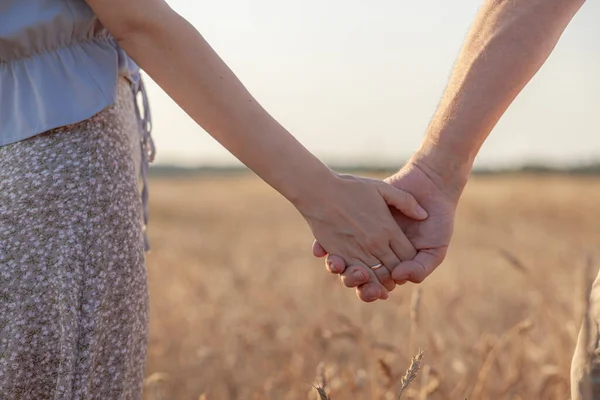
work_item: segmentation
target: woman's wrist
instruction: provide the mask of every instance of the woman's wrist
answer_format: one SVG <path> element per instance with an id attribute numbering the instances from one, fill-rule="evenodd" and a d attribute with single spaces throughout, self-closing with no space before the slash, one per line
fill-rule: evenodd
<path id="1" fill-rule="evenodd" d="M 281 194 L 304 215 L 311 213 L 316 203 L 318 196 L 323 193 L 323 189 L 330 188 L 338 178 L 338 175 L 314 156 L 310 155 L 311 160 L 306 160 L 306 162 L 296 166 L 288 164 L 285 169 L 280 170 L 278 182 L 274 188 Z"/>

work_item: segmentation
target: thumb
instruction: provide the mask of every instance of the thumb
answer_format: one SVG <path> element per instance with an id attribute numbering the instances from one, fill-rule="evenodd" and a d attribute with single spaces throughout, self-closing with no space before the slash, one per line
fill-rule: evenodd
<path id="1" fill-rule="evenodd" d="M 379 191 L 388 206 L 392 206 L 408 217 L 418 220 L 426 219 L 428 215 L 427 211 L 423 208 L 411 194 L 386 183 L 382 182 L 379 186 Z"/>
<path id="2" fill-rule="evenodd" d="M 415 283 L 421 283 L 441 264 L 445 257 L 447 249 L 446 247 L 437 248 L 419 251 L 415 258 L 412 260 L 401 262 L 392 272 L 392 277 L 394 281 L 398 283 L 408 281 Z"/>

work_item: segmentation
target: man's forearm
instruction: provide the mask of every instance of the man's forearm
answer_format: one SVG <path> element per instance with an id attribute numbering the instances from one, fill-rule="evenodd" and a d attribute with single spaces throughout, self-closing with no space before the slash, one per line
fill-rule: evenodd
<path id="1" fill-rule="evenodd" d="M 433 118 L 421 147 L 413 159 L 417 161 L 443 181 L 451 181 L 460 192 L 468 177 L 476 155 L 486 138 L 518 94 L 537 72 L 549 56 L 569 22 L 586 0 L 487 0 L 480 10 L 471 28 L 461 51 L 438 109 Z"/>

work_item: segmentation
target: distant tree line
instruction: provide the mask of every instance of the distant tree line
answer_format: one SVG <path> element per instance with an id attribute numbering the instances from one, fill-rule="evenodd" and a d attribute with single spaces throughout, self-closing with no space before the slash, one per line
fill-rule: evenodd
<path id="1" fill-rule="evenodd" d="M 564 167 L 555 167 L 543 165 L 533 164 L 510 168 L 477 168 L 472 172 L 476 175 L 521 174 L 561 174 L 584 175 L 595 175 L 600 174 L 600 163 L 591 163 L 593 164 Z M 174 177 L 187 176 L 210 175 L 231 175 L 244 174 L 250 172 L 245 166 L 226 166 L 218 167 L 212 166 L 184 167 L 172 165 L 154 165 L 150 167 L 149 175 L 155 177 Z M 390 174 L 396 171 L 398 168 L 392 167 L 365 165 L 358 165 L 354 166 L 332 166 L 333 169 L 339 172 L 348 173 Z"/>

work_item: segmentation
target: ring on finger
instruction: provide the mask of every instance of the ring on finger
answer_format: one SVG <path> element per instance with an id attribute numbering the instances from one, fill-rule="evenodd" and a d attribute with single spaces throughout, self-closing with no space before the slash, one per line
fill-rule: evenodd
<path id="1" fill-rule="evenodd" d="M 375 271 L 380 268 L 384 266 L 383 265 L 382 263 L 379 263 L 375 265 L 370 267 L 371 270 Z"/>

